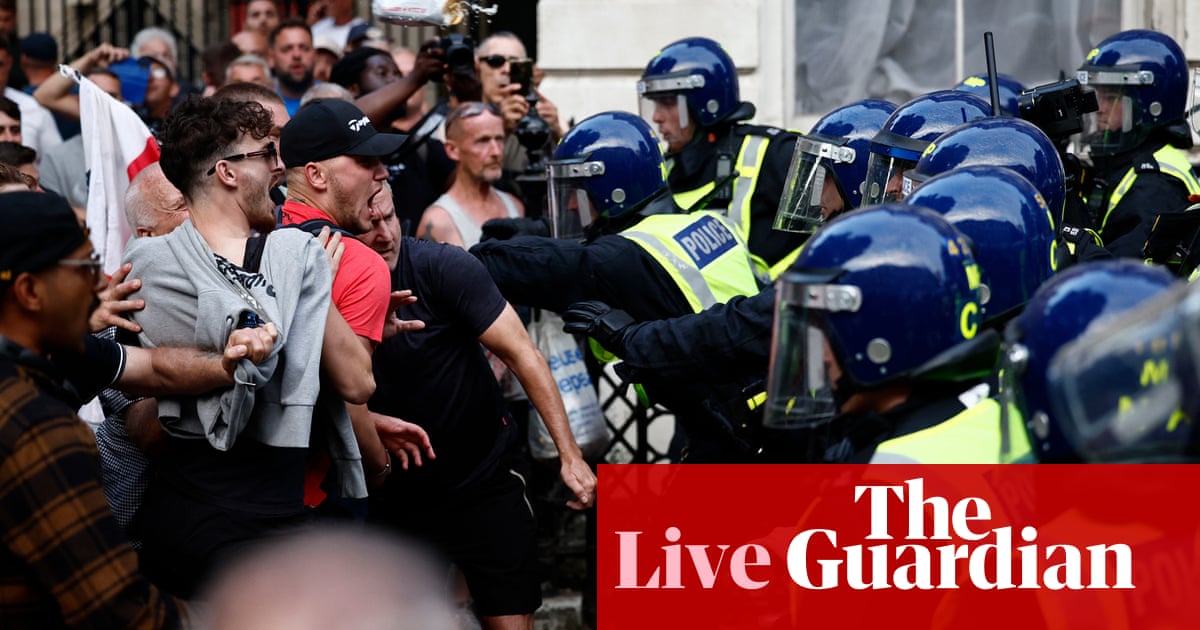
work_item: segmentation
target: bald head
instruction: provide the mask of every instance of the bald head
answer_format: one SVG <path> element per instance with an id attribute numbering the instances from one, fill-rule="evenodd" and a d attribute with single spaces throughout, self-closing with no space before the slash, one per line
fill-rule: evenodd
<path id="1" fill-rule="evenodd" d="M 136 237 L 157 236 L 168 234 L 190 216 L 182 193 L 167 180 L 159 163 L 155 162 L 141 170 L 131 182 L 125 197 L 125 209 L 127 220 Z"/>
<path id="2" fill-rule="evenodd" d="M 232 43 L 237 46 L 241 54 L 253 54 L 264 59 L 267 57 L 269 49 L 267 37 L 263 34 L 257 31 L 249 30 L 245 30 L 232 36 L 231 39 Z"/>
<path id="3" fill-rule="evenodd" d="M 369 530 L 325 527 L 286 537 L 265 544 L 240 558 L 214 583 L 207 598 L 213 630 L 248 628 L 313 630 L 336 627 L 354 630 L 385 628 L 396 630 L 451 630 L 453 610 L 448 594 L 447 580 L 421 551 L 387 535 Z"/>

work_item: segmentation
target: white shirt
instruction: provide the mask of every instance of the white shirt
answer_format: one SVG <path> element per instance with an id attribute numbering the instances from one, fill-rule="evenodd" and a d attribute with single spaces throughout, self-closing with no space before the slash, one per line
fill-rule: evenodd
<path id="1" fill-rule="evenodd" d="M 18 105 L 21 113 L 21 122 L 22 144 L 34 149 L 40 158 L 44 152 L 62 143 L 62 139 L 50 112 L 39 104 L 33 97 L 10 87 L 6 87 L 3 92 L 4 96 Z"/>
<path id="2" fill-rule="evenodd" d="M 350 30 L 356 25 L 366 23 L 365 20 L 359 17 L 354 17 L 348 22 L 342 25 L 335 25 L 333 17 L 326 17 L 319 20 L 312 25 L 311 30 L 314 42 L 323 37 L 332 39 L 339 47 L 339 51 L 344 51 Z"/>

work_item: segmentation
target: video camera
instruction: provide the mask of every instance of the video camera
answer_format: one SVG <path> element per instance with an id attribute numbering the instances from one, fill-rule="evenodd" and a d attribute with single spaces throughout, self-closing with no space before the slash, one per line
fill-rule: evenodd
<path id="1" fill-rule="evenodd" d="M 1062 81 L 1035 87 L 1023 92 L 1018 96 L 1019 117 L 1037 126 L 1058 145 L 1065 144 L 1071 135 L 1082 132 L 1083 115 L 1098 110 L 1098 103 L 1094 91 L 1084 90 L 1076 79 L 1068 79 Z"/>
<path id="2" fill-rule="evenodd" d="M 460 75 L 473 74 L 475 67 L 475 43 L 472 37 L 459 33 L 452 33 L 441 38 L 439 45 L 443 52 L 443 57 L 450 73 Z"/>
<path id="3" fill-rule="evenodd" d="M 442 51 L 441 59 L 447 66 L 447 72 L 454 75 L 465 76 L 475 75 L 475 41 L 471 36 L 458 33 L 452 33 L 441 38 L 433 45 Z M 436 76 L 430 79 L 441 83 L 444 77 Z"/>

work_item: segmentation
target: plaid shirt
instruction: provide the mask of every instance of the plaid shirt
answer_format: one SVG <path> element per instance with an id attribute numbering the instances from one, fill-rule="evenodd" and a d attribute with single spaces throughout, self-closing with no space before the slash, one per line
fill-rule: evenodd
<path id="1" fill-rule="evenodd" d="M 151 628 L 188 626 L 187 606 L 159 591 L 138 574 L 137 555 L 123 538 L 108 507 L 100 483 L 100 465 L 92 433 L 74 413 L 67 395 L 44 373 L 0 355 L 0 541 L 0 628 L 48 628 L 69 626 L 107 628 Z"/>

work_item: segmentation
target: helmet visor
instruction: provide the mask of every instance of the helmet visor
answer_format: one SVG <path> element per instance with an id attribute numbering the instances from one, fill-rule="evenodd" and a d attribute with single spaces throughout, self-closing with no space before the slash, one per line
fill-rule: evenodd
<path id="1" fill-rule="evenodd" d="M 1193 69 L 1192 78 L 1192 88 L 1189 99 L 1187 115 L 1190 120 L 1193 131 L 1200 134 L 1200 67 Z"/>
<path id="2" fill-rule="evenodd" d="M 1197 371 L 1200 343 L 1196 333 L 1200 320 L 1200 291 L 1181 287 L 1122 317 L 1104 323 L 1063 347 L 1054 357 L 1047 371 L 1047 386 L 1055 416 L 1074 451 L 1087 461 L 1164 459 L 1195 452 L 1197 414 L 1200 410 Z"/>
<path id="3" fill-rule="evenodd" d="M 829 313 L 840 311 L 857 311 L 861 306 L 861 293 L 858 287 L 828 284 L 839 272 L 819 270 L 787 272 L 776 284 L 776 305 L 764 425 L 770 428 L 783 429 L 810 428 L 828 423 L 836 413 L 834 390 L 841 371 L 834 357 L 827 322 Z"/>
<path id="4" fill-rule="evenodd" d="M 1154 77 L 1152 72 L 1140 69 L 1136 66 L 1085 66 L 1077 72 L 1077 79 L 1081 85 L 1094 91 L 1099 107 L 1097 111 L 1084 114 L 1080 143 L 1092 153 L 1098 155 L 1110 155 L 1136 146 L 1149 130 L 1140 124 L 1139 100 L 1135 97 L 1140 87 L 1153 85 Z M 1149 112 L 1154 116 L 1162 112 Z"/>
<path id="5" fill-rule="evenodd" d="M 916 161 L 872 152 L 868 161 L 866 177 L 863 183 L 863 206 L 902 201 L 905 197 L 904 186 L 904 174 L 916 166 Z"/>
<path id="6" fill-rule="evenodd" d="M 700 75 L 680 75 L 674 76 L 646 77 L 638 81 L 639 112 L 642 117 L 656 133 L 663 144 L 665 153 L 676 153 L 688 139 L 685 135 L 691 121 L 689 116 L 687 92 L 704 85 L 704 78 Z"/>
<path id="7" fill-rule="evenodd" d="M 1081 142 L 1093 155 L 1108 155 L 1137 145 L 1140 134 L 1134 128 L 1134 112 L 1135 102 L 1122 87 L 1098 87 L 1094 91 L 1099 107 L 1097 111 L 1083 114 Z"/>
<path id="8" fill-rule="evenodd" d="M 1011 464 L 1029 456 L 1029 443 L 1037 443 L 1036 437 L 1040 430 L 1040 440 L 1048 439 L 1049 434 L 1048 416 L 1040 411 L 1033 414 L 1041 428 L 1034 427 L 1034 417 L 1025 417 L 1030 415 L 1026 402 L 1022 382 L 1028 368 L 1029 350 L 1024 344 L 1017 342 L 1008 342 L 1002 347 L 997 397 L 1001 410 L 1001 436 L 1000 461 Z"/>
<path id="9" fill-rule="evenodd" d="M 773 229 L 791 232 L 811 233 L 824 222 L 845 209 L 846 201 L 831 165 L 853 163 L 855 156 L 855 149 L 845 146 L 845 139 L 825 137 L 814 134 L 798 138 L 787 176 L 785 192 L 780 201 Z"/>
<path id="10" fill-rule="evenodd" d="M 677 153 L 690 138 L 687 134 L 689 120 L 686 94 L 669 94 L 640 98 L 639 111 L 641 116 L 655 133 L 663 153 L 667 155 Z"/>
<path id="11" fill-rule="evenodd" d="M 554 162 L 547 166 L 548 178 L 548 198 L 551 235 L 556 238 L 567 239 L 578 239 L 584 237 L 584 230 L 599 216 L 599 211 L 593 202 L 585 185 L 586 178 L 604 174 L 604 163 L 579 160 L 568 162 Z"/>

